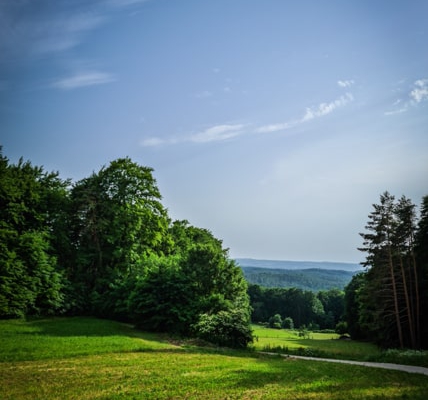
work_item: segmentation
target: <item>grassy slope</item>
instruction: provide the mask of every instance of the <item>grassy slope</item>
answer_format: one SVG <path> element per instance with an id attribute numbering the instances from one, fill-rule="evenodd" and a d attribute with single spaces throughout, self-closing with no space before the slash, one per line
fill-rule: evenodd
<path id="1" fill-rule="evenodd" d="M 172 345 L 155 336 L 134 331 L 131 327 L 109 321 L 86 318 L 72 318 L 24 322 L 20 321 L 0 321 L 0 399 L 197 399 L 282 399 L 286 398 L 305 399 L 355 399 L 400 398 L 425 399 L 428 391 L 426 377 L 399 372 L 344 365 L 286 359 L 262 356 L 250 353 L 204 349 Z"/>

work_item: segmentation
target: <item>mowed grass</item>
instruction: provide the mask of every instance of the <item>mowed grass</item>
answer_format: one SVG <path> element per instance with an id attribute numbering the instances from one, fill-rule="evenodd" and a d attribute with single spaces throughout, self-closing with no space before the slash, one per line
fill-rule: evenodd
<path id="1" fill-rule="evenodd" d="M 41 360 L 51 358 L 63 358 L 107 353 L 132 352 L 173 348 L 173 346 L 164 340 L 158 335 L 139 332 L 129 325 L 107 320 L 79 317 L 71 318 L 58 318 L 36 319 L 28 321 L 20 320 L 8 320 L 0 321 L 0 361 L 18 361 Z"/>
<path id="2" fill-rule="evenodd" d="M 422 375 L 355 366 L 264 356 L 257 353 L 174 345 L 155 335 L 138 332 L 129 326 L 109 321 L 87 318 L 57 318 L 35 321 L 0 321 L 0 398 L 5 399 L 232 399 L 396 399 L 400 398 L 417 399 L 426 399 L 428 394 L 427 377 Z"/>
<path id="3" fill-rule="evenodd" d="M 398 350 L 389 350 L 383 351 L 378 347 L 372 343 L 349 340 L 340 340 L 339 335 L 332 333 L 325 333 L 309 332 L 309 338 L 304 338 L 299 336 L 299 332 L 294 330 L 276 329 L 272 329 L 257 325 L 253 325 L 253 332 L 256 339 L 252 347 L 259 351 L 265 351 L 286 354 L 318 357 L 362 361 L 370 361 L 414 365 L 428 367 L 428 351 Z"/>
<path id="4" fill-rule="evenodd" d="M 256 325 L 254 325 L 253 330 L 255 337 L 254 346 L 256 350 L 267 350 L 312 356 L 321 356 L 329 358 L 334 358 L 365 361 L 372 360 L 378 360 L 381 356 L 381 352 L 379 348 L 373 344 L 348 340 L 339 340 L 339 335 L 332 333 L 323 333 L 309 332 L 309 338 L 299 337 L 298 331 L 292 330 L 276 329 L 272 329 Z"/>

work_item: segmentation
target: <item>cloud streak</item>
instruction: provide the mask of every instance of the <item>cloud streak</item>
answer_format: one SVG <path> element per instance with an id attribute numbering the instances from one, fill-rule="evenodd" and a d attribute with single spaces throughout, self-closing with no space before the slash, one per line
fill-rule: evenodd
<path id="1" fill-rule="evenodd" d="M 272 133 L 289 129 L 317 118 L 325 116 L 332 113 L 339 108 L 343 107 L 354 100 L 352 93 L 346 93 L 333 101 L 328 103 L 322 103 L 315 107 L 307 108 L 303 117 L 299 119 L 278 123 L 264 125 L 256 128 L 249 132 L 245 132 L 246 125 L 242 124 L 222 124 L 211 127 L 203 131 L 181 138 L 167 138 L 151 137 L 142 140 L 140 144 L 144 147 L 150 147 L 175 144 L 188 142 L 200 144 L 230 140 L 245 133 L 266 134 Z"/>
<path id="2" fill-rule="evenodd" d="M 301 122 L 304 122 L 330 114 L 338 108 L 343 107 L 353 100 L 353 97 L 351 93 L 346 93 L 345 95 L 341 96 L 337 99 L 329 103 L 321 103 L 318 107 L 314 108 L 307 108 L 304 116 L 301 120 Z"/>
<path id="3" fill-rule="evenodd" d="M 61 52 L 74 48 L 82 42 L 87 33 L 97 28 L 107 20 L 106 16 L 98 12 L 80 10 L 76 9 L 74 10 L 62 9 L 59 7 L 52 12 L 44 14 L 40 13 L 36 10 L 32 14 L 30 6 L 28 11 L 23 5 L 16 4 L 14 8 L 9 9 L 0 16 L 0 34 L 4 38 L 0 43 L 0 50 L 5 54 L 11 55 L 14 57 L 31 57 Z"/>
<path id="4" fill-rule="evenodd" d="M 66 90 L 70 90 L 85 87 L 104 84 L 112 82 L 116 80 L 114 76 L 108 73 L 94 71 L 85 72 L 73 75 L 69 77 L 58 80 L 53 83 L 52 86 L 58 89 Z"/>
<path id="5" fill-rule="evenodd" d="M 206 129 L 200 132 L 180 138 L 166 138 L 166 139 L 155 137 L 145 139 L 140 143 L 144 147 L 151 147 L 184 143 L 198 143 L 196 144 L 225 141 L 231 139 L 242 134 L 245 127 L 243 124 L 220 124 Z"/>
<path id="6" fill-rule="evenodd" d="M 207 129 L 190 137 L 190 141 L 196 143 L 205 143 L 219 141 L 223 141 L 237 136 L 241 134 L 244 127 L 244 124 L 235 124 L 233 125 L 229 124 L 224 125 L 218 125 Z"/>
<path id="7" fill-rule="evenodd" d="M 303 117 L 299 119 L 274 124 L 270 124 L 262 126 L 256 129 L 256 133 L 271 133 L 275 132 L 289 129 L 301 124 L 307 122 L 311 120 L 325 116 L 333 112 L 337 109 L 345 106 L 354 100 L 352 93 L 346 93 L 335 100 L 331 102 L 327 103 L 322 103 L 315 107 L 307 108 L 305 113 Z"/>

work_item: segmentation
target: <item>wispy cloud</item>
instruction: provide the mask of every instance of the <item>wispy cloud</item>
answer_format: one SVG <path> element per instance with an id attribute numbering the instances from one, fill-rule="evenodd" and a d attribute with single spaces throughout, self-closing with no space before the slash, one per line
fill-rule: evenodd
<path id="1" fill-rule="evenodd" d="M 152 137 L 144 139 L 139 143 L 145 147 L 149 147 L 178 144 L 187 142 L 200 144 L 205 143 L 226 141 L 242 135 L 245 133 L 260 134 L 266 134 L 286 130 L 307 122 L 316 118 L 320 118 L 333 112 L 338 108 L 346 106 L 349 102 L 353 101 L 353 97 L 351 93 L 346 93 L 330 103 L 322 103 L 315 107 L 307 108 L 304 116 L 299 119 L 292 120 L 280 123 L 275 123 L 263 125 L 250 130 L 248 130 L 248 125 L 240 124 L 220 124 L 206 129 L 200 132 L 179 138 L 167 137 L 169 138 Z"/>
<path id="2" fill-rule="evenodd" d="M 13 62 L 18 65 L 24 63 L 29 65 L 33 60 L 44 59 L 49 59 L 51 63 L 55 58 L 61 61 L 55 65 L 67 67 L 66 63 L 74 64 L 79 61 L 75 59 L 73 50 L 84 42 L 88 37 L 90 33 L 106 24 L 118 15 L 124 15 L 118 13 L 121 9 L 126 10 L 144 3 L 150 0 L 100 0 L 87 2 L 83 1 L 54 1 L 42 6 L 38 2 L 26 0 L 0 2 L 0 53 L 3 59 L 8 61 L 12 66 Z M 110 74 L 99 72 L 85 72 L 56 81 L 52 86 L 61 89 L 73 89 L 79 87 L 97 85 L 113 81 L 114 77 Z"/>
<path id="3" fill-rule="evenodd" d="M 342 107 L 346 105 L 350 102 L 353 101 L 353 97 L 351 93 L 346 93 L 345 95 L 341 96 L 337 99 L 329 103 L 322 103 L 318 106 L 314 108 L 307 108 L 304 116 L 301 121 L 302 122 L 308 121 L 313 119 L 327 115 L 331 113 L 338 108 Z"/>
<path id="4" fill-rule="evenodd" d="M 68 90 L 90 86 L 99 85 L 109 83 L 115 81 L 115 77 L 111 74 L 102 72 L 94 71 L 85 72 L 73 75 L 72 76 L 55 81 L 52 85 L 53 87 L 64 90 Z"/>
<path id="5" fill-rule="evenodd" d="M 355 83 L 354 80 L 338 80 L 337 82 L 338 86 L 342 87 L 343 88 L 347 88 L 351 86 Z"/>
<path id="6" fill-rule="evenodd" d="M 108 0 L 105 2 L 109 5 L 117 7 L 124 7 L 131 6 L 144 3 L 150 1 L 148 0 Z"/>
<path id="7" fill-rule="evenodd" d="M 383 112 L 385 116 L 389 116 L 403 113 L 407 111 L 408 109 L 408 107 L 406 106 L 395 110 Z"/>
<path id="8" fill-rule="evenodd" d="M 104 23 L 108 18 L 104 15 L 95 11 L 76 9 L 75 10 L 63 9 L 59 6 L 55 8 L 53 12 L 47 13 L 42 13 L 35 9 L 32 14 L 31 5 L 27 11 L 24 4 L 17 4 L 14 8 L 9 10 L 0 16 L 0 33 L 3 39 L 0 42 L 0 48 L 3 54 L 16 58 L 32 56 L 31 57 L 52 53 L 63 52 L 77 46 L 82 42 L 88 32 L 95 29 Z"/>
<path id="9" fill-rule="evenodd" d="M 296 125 L 299 121 L 289 121 L 291 122 L 277 123 L 265 125 L 264 125 L 260 127 L 255 130 L 256 133 L 271 133 L 284 130 L 289 129 Z"/>
<path id="10" fill-rule="evenodd" d="M 428 78 L 423 78 L 415 81 L 405 96 L 405 99 L 397 99 L 392 105 L 392 109 L 385 112 L 384 113 L 385 116 L 397 115 L 403 113 L 407 111 L 412 107 L 414 107 L 423 102 L 428 100 Z"/>
<path id="11" fill-rule="evenodd" d="M 176 144 L 181 143 L 205 143 L 226 141 L 242 134 L 246 125 L 242 124 L 222 124 L 220 125 L 216 125 L 199 132 L 179 138 L 170 137 L 166 138 L 152 137 L 142 140 L 140 144 L 144 147 L 151 147 Z"/>
<path id="12" fill-rule="evenodd" d="M 415 80 L 413 90 L 411 90 L 410 95 L 411 98 L 417 103 L 419 103 L 423 101 L 428 99 L 428 79 L 420 79 L 416 81 Z"/>
<path id="13" fill-rule="evenodd" d="M 349 103 L 354 99 L 352 93 L 347 93 L 341 96 L 337 99 L 331 102 L 327 103 L 322 103 L 315 107 L 307 108 L 305 113 L 303 117 L 299 119 L 292 120 L 280 123 L 270 124 L 262 126 L 256 129 L 256 133 L 271 133 L 288 129 L 295 127 L 297 125 L 307 122 L 316 118 L 322 117 L 331 113 L 337 109 L 343 107 Z"/>
<path id="14" fill-rule="evenodd" d="M 200 143 L 204 143 L 216 141 L 221 141 L 233 138 L 241 134 L 244 127 L 244 124 L 226 124 L 224 125 L 218 125 L 207 129 L 203 131 L 193 135 L 189 138 L 191 142 Z"/>
<path id="15" fill-rule="evenodd" d="M 124 9 L 143 4 L 149 0 L 116 0 L 80 1 L 56 1 L 41 5 L 33 1 L 16 1 L 0 2 L 0 49 L 3 54 L 12 54 L 16 57 L 66 51 L 78 45 L 85 39 L 86 34 L 112 19 L 118 9 Z"/>

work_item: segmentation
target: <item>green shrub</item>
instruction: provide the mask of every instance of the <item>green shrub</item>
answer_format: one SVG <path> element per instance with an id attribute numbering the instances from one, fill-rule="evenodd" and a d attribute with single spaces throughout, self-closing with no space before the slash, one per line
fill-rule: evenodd
<path id="1" fill-rule="evenodd" d="M 220 311 L 215 314 L 202 314 L 199 319 L 198 323 L 194 325 L 197 337 L 220 346 L 224 346 L 234 348 L 244 348 L 253 341 L 252 331 L 247 316 L 241 310 L 231 310 L 229 311 Z"/>

